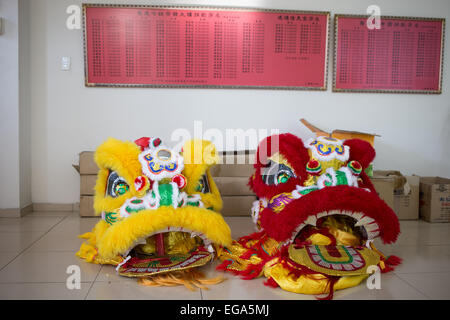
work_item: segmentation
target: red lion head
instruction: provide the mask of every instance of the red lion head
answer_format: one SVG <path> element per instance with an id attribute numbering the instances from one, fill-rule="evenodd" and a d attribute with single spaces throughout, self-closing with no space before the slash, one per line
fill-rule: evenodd
<path id="1" fill-rule="evenodd" d="M 359 227 L 362 237 L 369 241 L 379 236 L 386 243 L 395 242 L 400 231 L 397 216 L 393 211 L 377 194 L 365 170 L 373 160 L 375 156 L 375 150 L 370 144 L 362 140 L 354 139 L 347 140 L 340 144 L 338 140 L 331 138 L 325 138 L 319 139 L 329 146 L 338 146 L 347 151 L 347 155 L 338 160 L 338 166 L 348 169 L 351 165 L 356 166 L 358 170 L 346 170 L 352 172 L 355 183 L 338 183 L 315 189 L 297 198 L 287 197 L 274 198 L 278 195 L 288 194 L 297 188 L 301 190 L 321 178 L 317 176 L 326 173 L 325 167 L 318 171 L 316 166 L 332 161 L 336 161 L 335 157 L 327 161 L 325 156 L 320 159 L 316 158 L 311 146 L 317 139 L 305 144 L 301 139 L 291 134 L 287 133 L 268 137 L 260 143 L 256 159 L 254 175 L 249 179 L 249 185 L 258 197 L 269 203 L 266 207 L 261 207 L 257 220 L 260 227 L 266 231 L 268 235 L 278 241 L 285 242 L 293 242 L 302 230 L 310 224 L 316 226 L 329 215 L 339 215 L 348 217 L 347 221 Z M 325 146 L 316 150 L 325 150 L 322 155 L 330 150 Z M 334 168 L 335 173 L 339 168 Z"/>
<path id="2" fill-rule="evenodd" d="M 333 291 L 357 285 L 367 277 L 369 267 L 378 266 L 383 273 L 391 270 L 402 260 L 394 256 L 386 257 L 372 245 L 374 239 L 381 238 L 384 243 L 393 243 L 400 232 L 398 219 L 393 211 L 377 194 L 365 171 L 375 157 L 375 151 L 369 143 L 356 139 L 343 141 L 327 137 L 319 137 L 305 142 L 291 134 L 269 136 L 260 143 L 256 157 L 255 170 L 248 183 L 258 197 L 252 208 L 252 217 L 259 231 L 233 242 L 231 246 L 221 250 L 219 256 L 224 262 L 217 268 L 241 275 L 245 280 L 265 275 L 268 279 L 266 285 L 298 293 L 316 294 L 327 293 L 330 299 L 333 295 Z"/>

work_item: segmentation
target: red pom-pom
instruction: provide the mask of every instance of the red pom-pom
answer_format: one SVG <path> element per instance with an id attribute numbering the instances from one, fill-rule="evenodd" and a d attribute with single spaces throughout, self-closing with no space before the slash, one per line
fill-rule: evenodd
<path id="1" fill-rule="evenodd" d="M 153 141 L 153 146 L 155 147 L 159 147 L 157 146 L 161 145 L 162 142 L 160 138 L 155 138 Z"/>
<path id="2" fill-rule="evenodd" d="M 179 189 L 183 189 L 186 185 L 187 184 L 187 180 L 184 175 L 180 174 L 176 174 L 172 179 L 172 182 L 176 183 L 179 188 Z"/>

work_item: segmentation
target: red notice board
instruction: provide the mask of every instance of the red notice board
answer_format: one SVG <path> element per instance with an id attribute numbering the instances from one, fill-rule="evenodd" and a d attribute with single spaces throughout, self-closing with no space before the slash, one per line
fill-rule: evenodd
<path id="1" fill-rule="evenodd" d="M 192 87 L 302 89 L 326 90 L 327 76 L 327 54 L 329 31 L 329 12 L 319 12 L 201 7 L 170 7 L 84 4 L 83 9 L 84 15 L 85 63 L 85 86 L 140 87 Z"/>
<path id="2" fill-rule="evenodd" d="M 340 92 L 352 91 L 361 92 L 425 93 L 441 93 L 442 87 L 443 53 L 445 19 L 433 18 L 381 17 L 380 29 L 371 30 L 366 26 L 367 16 L 345 15 L 335 15 L 335 47 L 334 62 L 333 91 Z"/>

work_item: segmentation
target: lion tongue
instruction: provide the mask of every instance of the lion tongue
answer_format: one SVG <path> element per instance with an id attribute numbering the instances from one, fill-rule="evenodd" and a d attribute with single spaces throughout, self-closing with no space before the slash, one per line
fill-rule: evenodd
<path id="1" fill-rule="evenodd" d="M 164 234 L 162 233 L 160 233 L 155 236 L 156 243 L 156 247 L 157 253 L 159 256 L 163 256 L 165 255 L 164 238 Z"/>

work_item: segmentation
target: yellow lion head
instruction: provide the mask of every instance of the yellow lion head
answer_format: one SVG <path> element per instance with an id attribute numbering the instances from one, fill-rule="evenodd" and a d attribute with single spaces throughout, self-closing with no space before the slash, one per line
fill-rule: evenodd
<path id="1" fill-rule="evenodd" d="M 99 168 L 95 189 L 94 206 L 95 212 L 102 217 L 92 231 L 80 237 L 88 239 L 87 243 L 83 243 L 77 255 L 89 262 L 117 265 L 119 274 L 132 277 L 147 277 L 174 271 L 185 270 L 204 265 L 214 258 L 216 246 L 231 244 L 231 232 L 220 213 L 222 202 L 219 192 L 208 169 L 217 162 L 218 158 L 215 147 L 211 142 L 200 140 L 189 140 L 179 152 L 163 145 L 159 139 L 141 138 L 134 143 L 110 138 L 97 148 L 95 155 L 95 160 Z"/>

